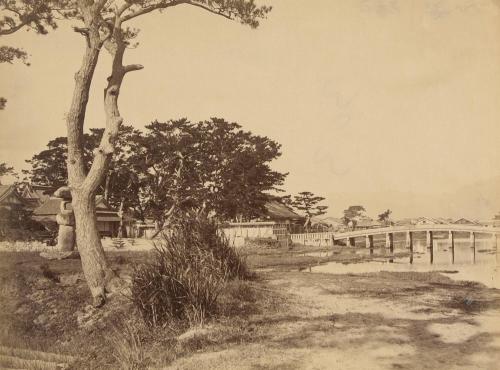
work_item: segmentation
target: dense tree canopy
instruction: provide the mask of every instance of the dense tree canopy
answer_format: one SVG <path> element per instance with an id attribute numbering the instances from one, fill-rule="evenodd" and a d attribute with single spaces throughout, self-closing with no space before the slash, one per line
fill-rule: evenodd
<path id="1" fill-rule="evenodd" d="M 281 155 L 279 144 L 268 138 L 256 135 L 242 130 L 240 125 L 216 118 L 210 120 L 192 123 L 185 119 L 163 122 L 156 121 L 146 126 L 144 132 L 125 126 L 120 127 L 122 131 L 108 173 L 99 190 L 113 207 L 133 210 L 138 218 L 151 217 L 160 225 L 164 224 L 173 214 L 195 207 L 200 207 L 222 219 L 251 218 L 262 214 L 267 197 L 266 192 L 271 191 L 282 185 L 286 175 L 272 170 L 269 164 Z M 27 173 L 31 182 L 59 187 L 66 184 L 67 174 L 66 138 L 60 137 L 48 142 L 48 149 L 34 155 L 28 162 L 32 167 Z M 103 130 L 93 129 L 85 136 L 86 171 L 90 168 L 92 152 L 98 145 Z"/>

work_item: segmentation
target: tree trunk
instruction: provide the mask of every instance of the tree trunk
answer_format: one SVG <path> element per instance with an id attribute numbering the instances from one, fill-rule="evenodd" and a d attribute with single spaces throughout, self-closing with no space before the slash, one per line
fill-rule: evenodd
<path id="1" fill-rule="evenodd" d="M 67 166 L 68 170 L 68 181 L 72 195 L 72 204 L 75 216 L 75 229 L 77 243 L 81 258 L 83 271 L 92 295 L 95 306 L 101 306 L 105 301 L 105 287 L 112 273 L 107 263 L 98 232 L 95 211 L 95 195 L 97 187 L 87 183 L 84 162 L 84 141 L 83 130 L 86 110 L 92 80 L 102 45 L 102 41 L 99 32 L 99 24 L 95 22 L 99 9 L 94 9 L 88 5 L 81 4 L 85 24 L 88 28 L 85 34 L 87 44 L 80 69 L 75 75 L 75 85 L 70 108 L 67 118 L 68 156 Z"/>
<path id="2" fill-rule="evenodd" d="M 106 285 L 115 275 L 108 266 L 106 258 L 101 243 L 100 236 L 98 230 L 95 209 L 95 195 L 85 191 L 76 191 L 73 195 L 73 205 L 75 216 L 77 245 L 78 245 L 81 258 L 83 271 L 94 301 L 94 306 L 101 306 L 105 301 Z"/>
<path id="3" fill-rule="evenodd" d="M 95 209 L 95 196 L 98 188 L 106 175 L 122 119 L 119 113 L 117 103 L 121 84 L 126 73 L 143 68 L 139 65 L 122 66 L 122 62 L 126 44 L 123 39 L 120 14 L 116 14 L 112 36 L 101 39 L 100 30 L 100 12 L 106 2 L 79 2 L 87 29 L 83 32 L 87 41 L 87 46 L 79 72 L 75 76 L 75 87 L 70 111 L 67 120 L 68 142 L 68 177 L 73 199 L 72 202 L 75 215 L 76 231 L 76 237 L 81 257 L 83 270 L 96 307 L 105 303 L 106 295 L 106 286 L 113 280 L 114 274 L 108 265 L 102 246 L 98 230 Z M 90 87 L 100 51 L 103 44 L 112 55 L 112 73 L 108 80 L 108 86 L 105 91 L 104 98 L 104 105 L 106 116 L 106 127 L 99 146 L 94 152 L 94 158 L 90 169 L 86 175 L 83 159 L 83 126 Z"/>

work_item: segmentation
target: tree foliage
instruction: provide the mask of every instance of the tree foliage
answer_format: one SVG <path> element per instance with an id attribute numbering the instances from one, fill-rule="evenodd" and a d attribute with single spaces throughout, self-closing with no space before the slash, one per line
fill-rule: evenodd
<path id="1" fill-rule="evenodd" d="M 112 207 L 119 208 L 123 201 L 124 206 L 136 210 L 140 213 L 137 197 L 137 183 L 128 159 L 130 151 L 130 143 L 136 132 L 133 127 L 124 125 L 120 127 L 120 134 L 109 170 L 98 191 Z M 32 183 L 51 186 L 58 188 L 67 185 L 67 137 L 58 137 L 48 142 L 47 148 L 36 154 L 31 159 L 26 161 L 32 168 L 24 171 L 27 180 Z M 93 158 L 93 152 L 98 146 L 104 131 L 102 128 L 92 128 L 89 133 L 84 133 L 84 154 L 85 170 L 89 171 Z"/>
<path id="2" fill-rule="evenodd" d="M 3 176 L 10 175 L 14 175 L 14 168 L 9 166 L 8 165 L 8 164 L 4 162 L 0 162 L 0 185 L 1 183 L 1 179 Z"/>
<path id="3" fill-rule="evenodd" d="M 171 217 L 192 208 L 202 208 L 222 219 L 251 218 L 262 214 L 267 198 L 266 192 L 276 189 L 283 184 L 286 175 L 270 169 L 270 163 L 281 155 L 279 144 L 269 138 L 256 135 L 242 130 L 238 123 L 230 123 L 218 117 L 192 124 L 186 119 L 163 122 L 156 121 L 146 126 L 144 132 L 134 129 L 130 126 L 122 126 L 119 138 L 108 173 L 99 190 L 113 207 L 133 210 L 138 218 L 151 217 L 161 226 Z M 30 182 L 58 187 L 67 184 L 67 139 L 62 136 L 48 142 L 47 148 L 34 156 L 28 162 L 32 168 L 27 172 Z M 92 155 L 103 133 L 103 129 L 94 129 L 84 135 L 85 145 L 86 171 L 90 168 Z"/>
<path id="4" fill-rule="evenodd" d="M 287 203 L 296 209 L 301 211 L 309 217 L 315 216 L 319 216 L 325 214 L 328 206 L 321 205 L 317 204 L 321 202 L 326 198 L 319 196 L 315 196 L 312 192 L 306 191 L 301 191 L 291 201 L 291 197 L 281 197 L 286 199 L 284 199 L 285 204 Z"/>
<path id="5" fill-rule="evenodd" d="M 364 207 L 359 205 L 353 205 L 355 206 L 350 206 L 345 210 L 344 211 L 344 215 L 343 219 L 345 224 L 347 224 L 352 221 L 355 222 L 358 217 L 362 215 L 362 213 L 366 211 Z"/>
<path id="6" fill-rule="evenodd" d="M 389 221 L 390 214 L 393 212 L 389 209 L 387 209 L 387 210 L 378 215 L 378 221 L 382 222 L 386 222 Z"/>
<path id="7" fill-rule="evenodd" d="M 210 213 L 221 219 L 251 218 L 262 214 L 267 198 L 265 192 L 276 189 L 283 184 L 286 175 L 270 169 L 270 162 L 280 156 L 280 145 L 267 137 L 258 136 L 242 130 L 238 123 L 230 123 L 218 117 L 210 120 L 192 123 L 185 119 L 166 122 L 154 122 L 147 126 L 144 134 L 137 133 L 132 140 L 131 148 L 130 165 L 139 177 L 139 198 L 143 208 L 148 216 L 153 218 L 159 225 L 163 225 L 172 216 L 192 208 L 202 208 L 206 213 Z"/>

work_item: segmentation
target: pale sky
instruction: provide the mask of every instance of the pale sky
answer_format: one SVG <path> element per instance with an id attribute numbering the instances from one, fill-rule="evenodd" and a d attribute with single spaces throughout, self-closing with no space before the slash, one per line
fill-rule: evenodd
<path id="1" fill-rule="evenodd" d="M 132 25 L 141 29 L 139 48 L 127 51 L 126 62 L 143 64 L 146 69 L 127 75 L 120 97 L 120 109 L 126 123 L 140 128 L 156 119 L 163 121 L 183 117 L 196 121 L 215 116 L 240 123 L 245 129 L 271 138 L 282 144 L 282 156 L 273 167 L 289 174 L 284 188 L 289 194 L 307 190 L 326 197 L 331 216 L 338 216 L 351 204 L 362 204 L 373 217 L 390 207 L 395 218 L 423 215 L 490 219 L 500 208 L 500 7 L 491 0 L 266 0 L 274 9 L 256 31 L 189 6 L 172 8 L 161 14 L 149 15 Z M 43 149 L 51 138 L 65 135 L 64 116 L 68 109 L 73 87 L 73 76 L 79 66 L 84 40 L 63 23 L 59 30 L 45 37 L 23 32 L 2 38 L 1 43 L 20 46 L 29 51 L 31 66 L 0 64 L 1 95 L 8 99 L 7 108 L 0 112 L 0 162 L 7 162 L 18 170 L 25 167 L 24 160 Z M 104 50 L 94 81 L 87 117 L 87 128 L 104 126 L 102 98 L 110 61 Z"/>

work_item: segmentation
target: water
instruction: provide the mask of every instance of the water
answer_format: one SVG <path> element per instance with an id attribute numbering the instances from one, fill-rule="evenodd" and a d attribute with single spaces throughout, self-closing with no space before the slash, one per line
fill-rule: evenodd
<path id="1" fill-rule="evenodd" d="M 386 257 L 373 260 L 368 262 L 345 264 L 333 262 L 311 268 L 311 272 L 343 274 L 350 273 L 362 273 L 384 271 L 417 271 L 421 272 L 438 271 L 445 273 L 452 279 L 474 281 L 482 283 L 487 286 L 500 289 L 500 269 L 498 262 L 500 255 L 497 257 L 495 246 L 491 239 L 476 239 L 475 248 L 471 248 L 470 240 L 455 240 L 453 251 L 447 239 L 435 239 L 433 253 L 427 248 L 425 240 L 414 240 L 414 252 L 404 257 L 392 257 L 389 249 L 377 247 L 373 250 L 376 255 L 385 255 Z M 394 242 L 394 254 L 410 252 L 405 247 L 404 241 Z M 362 247 L 355 247 L 355 253 L 362 255 L 370 255 L 370 250 Z M 315 252 L 314 255 L 320 257 L 327 256 L 329 252 Z"/>

